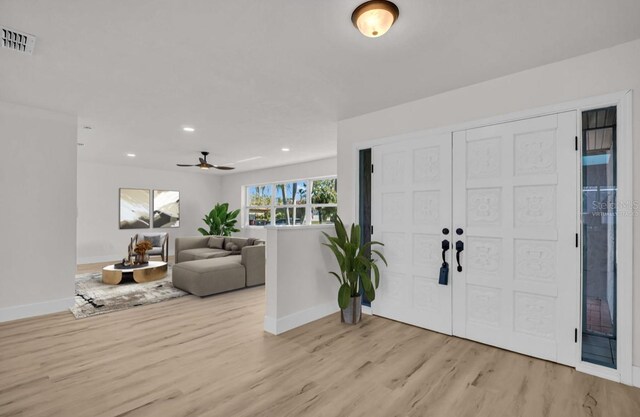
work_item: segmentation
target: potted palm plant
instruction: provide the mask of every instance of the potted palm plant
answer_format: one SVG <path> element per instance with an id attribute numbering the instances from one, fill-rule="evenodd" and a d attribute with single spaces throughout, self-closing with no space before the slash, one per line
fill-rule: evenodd
<path id="1" fill-rule="evenodd" d="M 202 235 L 207 236 L 211 235 L 216 236 L 229 236 L 235 232 L 239 232 L 239 229 L 235 228 L 240 211 L 239 209 L 229 212 L 229 203 L 215 204 L 215 206 L 203 219 L 209 229 L 201 228 L 203 227 L 197 229 Z"/>
<path id="2" fill-rule="evenodd" d="M 387 261 L 381 253 L 371 247 L 375 245 L 385 246 L 381 243 L 376 241 L 361 243 L 360 226 L 352 223 L 349 235 L 340 217 L 336 216 L 334 224 L 336 233 L 335 237 L 323 232 L 328 240 L 324 245 L 330 248 L 335 256 L 340 268 L 340 274 L 333 272 L 328 272 L 337 278 L 340 285 L 338 292 L 338 304 L 342 311 L 342 321 L 351 324 L 359 323 L 361 316 L 361 285 L 368 300 L 373 301 L 375 297 L 375 289 L 379 287 L 380 273 L 376 261 L 371 257 L 375 255 L 387 265 Z M 371 273 L 374 278 L 372 282 Z"/>

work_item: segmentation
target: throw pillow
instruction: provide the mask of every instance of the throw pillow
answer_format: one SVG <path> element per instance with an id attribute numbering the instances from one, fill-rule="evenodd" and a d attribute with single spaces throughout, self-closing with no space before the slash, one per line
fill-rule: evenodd
<path id="1" fill-rule="evenodd" d="M 237 254 L 240 253 L 240 249 L 241 249 L 239 246 L 232 242 L 227 242 L 225 245 L 225 249 L 233 254 Z"/>
<path id="2" fill-rule="evenodd" d="M 247 238 L 237 237 L 232 237 L 228 240 L 238 246 L 239 250 L 240 249 L 248 245 L 248 240 Z"/>
<path id="3" fill-rule="evenodd" d="M 224 247 L 225 240 L 224 237 L 216 236 L 211 236 L 209 239 L 208 244 L 209 248 L 221 249 L 225 248 Z"/>
<path id="4" fill-rule="evenodd" d="M 162 236 L 160 235 L 153 235 L 149 236 L 143 235 L 143 239 L 141 240 L 145 240 L 151 242 L 152 246 L 155 247 L 160 247 L 162 244 Z"/>
<path id="5" fill-rule="evenodd" d="M 254 245 L 256 240 L 258 239 L 254 238 L 247 238 L 247 242 L 246 246 L 252 246 Z"/>

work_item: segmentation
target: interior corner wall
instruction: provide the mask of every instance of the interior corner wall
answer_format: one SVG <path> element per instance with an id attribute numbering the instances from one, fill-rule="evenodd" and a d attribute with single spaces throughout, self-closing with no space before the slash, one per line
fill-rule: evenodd
<path id="1" fill-rule="evenodd" d="M 76 222 L 76 151 L 77 117 L 10 103 L 0 102 L 0 180 L 1 200 L 0 229 L 2 233 L 0 243 L 0 322 L 64 310 L 73 305 L 74 291 Z"/>
<path id="2" fill-rule="evenodd" d="M 345 223 L 355 220 L 357 208 L 355 194 L 356 187 L 354 146 L 359 142 L 423 130 L 438 128 L 535 108 L 632 89 L 637 103 L 633 106 L 634 178 L 633 192 L 636 200 L 640 194 L 640 106 L 637 102 L 640 95 L 640 39 L 632 42 L 477 84 L 353 118 L 340 121 L 338 125 L 338 175 L 340 179 L 340 186 L 338 190 L 339 212 Z M 633 364 L 640 367 L 640 272 L 640 220 L 634 221 L 634 343 Z"/>
<path id="3" fill-rule="evenodd" d="M 333 157 L 323 159 L 289 165 L 224 175 L 222 178 L 222 188 L 221 201 L 230 203 L 230 209 L 241 208 L 243 203 L 242 187 L 248 185 L 327 176 L 335 176 L 337 173 L 337 159 Z M 262 227 L 255 227 L 253 228 L 242 228 L 239 234 L 243 236 L 254 237 L 266 240 L 267 236 L 266 230 Z M 338 188 L 340 188 L 340 180 L 338 180 Z"/>
<path id="4" fill-rule="evenodd" d="M 168 232 L 170 237 L 169 252 L 173 256 L 175 236 L 197 236 L 199 227 L 205 226 L 202 219 L 219 200 L 221 185 L 221 176 L 199 172 L 183 172 L 101 164 L 82 161 L 78 163 L 77 179 L 78 189 L 77 206 L 78 210 L 77 227 L 77 250 L 78 264 L 112 261 L 124 258 L 131 237 L 136 234 Z M 176 228 L 119 230 L 119 188 L 139 188 L 153 190 L 175 190 L 180 192 L 180 227 Z"/>

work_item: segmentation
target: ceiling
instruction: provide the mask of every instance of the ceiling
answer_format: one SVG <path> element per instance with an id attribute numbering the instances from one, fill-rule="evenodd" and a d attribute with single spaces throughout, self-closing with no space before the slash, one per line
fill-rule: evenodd
<path id="1" fill-rule="evenodd" d="M 336 152 L 336 121 L 640 38 L 640 0 L 395 0 L 401 12 L 398 22 L 384 37 L 373 39 L 360 35 L 350 22 L 351 11 L 359 4 L 359 0 L 182 0 L 57 0 L 0 0 L 0 24 L 38 36 L 33 56 L 0 48 L 0 100 L 19 103 L 78 114 L 79 160 L 176 170 L 175 163 L 195 163 L 200 150 L 211 151 L 210 162 L 220 164 L 235 163 L 235 172 L 334 156 Z M 196 127 L 193 133 L 182 132 L 183 125 Z M 125 153 L 135 153 L 137 158 L 127 158 Z"/>

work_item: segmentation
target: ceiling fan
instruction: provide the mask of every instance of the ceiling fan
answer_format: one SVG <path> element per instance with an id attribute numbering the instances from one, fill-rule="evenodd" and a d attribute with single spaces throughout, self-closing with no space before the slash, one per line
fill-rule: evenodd
<path id="1" fill-rule="evenodd" d="M 211 168 L 213 168 L 221 170 L 231 170 L 235 169 L 234 167 L 214 165 L 208 163 L 207 160 L 207 155 L 209 155 L 209 152 L 203 151 L 200 153 L 204 156 L 200 158 L 199 159 L 200 163 L 198 164 L 193 165 L 187 164 L 177 164 L 177 166 L 182 167 L 198 167 L 201 169 L 207 170 Z"/>

